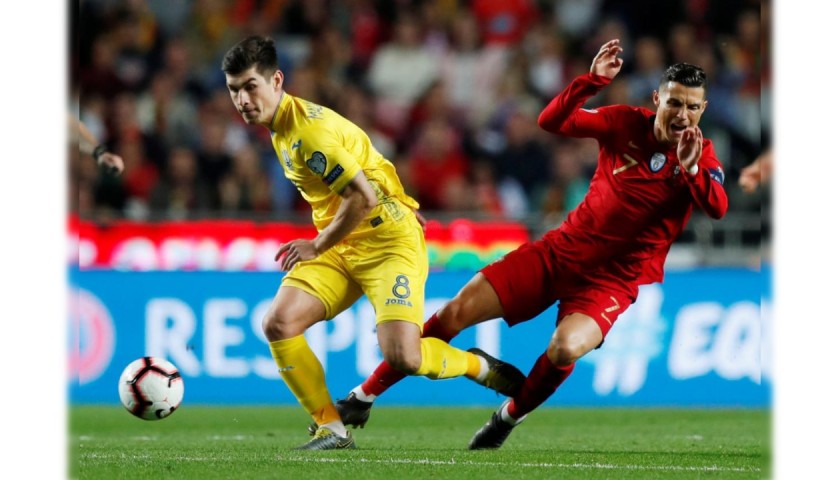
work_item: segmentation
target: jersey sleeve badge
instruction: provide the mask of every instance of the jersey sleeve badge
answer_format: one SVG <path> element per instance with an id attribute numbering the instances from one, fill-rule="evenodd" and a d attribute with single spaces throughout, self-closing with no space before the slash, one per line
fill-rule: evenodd
<path id="1" fill-rule="evenodd" d="M 718 165 L 717 167 L 708 169 L 711 178 L 722 186 L 724 183 L 725 175 L 722 168 Z"/>
<path id="2" fill-rule="evenodd" d="M 306 165 L 311 171 L 317 175 L 322 176 L 326 170 L 327 161 L 325 155 L 319 151 L 315 151 L 310 159 L 306 160 Z"/>

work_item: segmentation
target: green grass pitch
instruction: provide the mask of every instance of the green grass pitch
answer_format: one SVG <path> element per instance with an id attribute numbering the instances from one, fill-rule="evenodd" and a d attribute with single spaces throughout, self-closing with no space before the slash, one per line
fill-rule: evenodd
<path id="1" fill-rule="evenodd" d="M 292 448 L 307 441 L 308 416 L 298 406 L 186 406 L 161 421 L 140 421 L 118 406 L 68 406 L 68 477 L 74 479 L 228 479 L 361 479 L 365 480 L 422 479 L 529 479 L 621 479 L 771 479 L 771 414 L 769 410 L 584 408 L 541 408 L 515 429 L 504 446 L 496 451 L 468 451 L 466 446 L 475 431 L 489 419 L 493 407 L 375 407 L 366 428 L 353 430 L 358 449 L 345 451 L 300 452 Z"/>

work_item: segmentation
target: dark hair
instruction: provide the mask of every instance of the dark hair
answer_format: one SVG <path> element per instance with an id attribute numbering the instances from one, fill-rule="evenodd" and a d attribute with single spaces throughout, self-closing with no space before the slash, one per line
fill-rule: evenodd
<path id="1" fill-rule="evenodd" d="M 703 69 L 698 66 L 686 63 L 677 63 L 667 68 L 663 74 L 660 81 L 660 86 L 670 81 L 676 82 L 688 87 L 701 87 L 705 88 L 706 84 L 706 75 Z"/>
<path id="2" fill-rule="evenodd" d="M 232 75 L 238 75 L 256 65 L 258 74 L 259 73 L 265 77 L 271 76 L 278 68 L 278 57 L 273 39 L 267 37 L 255 36 L 251 36 L 243 40 L 233 47 L 226 53 L 222 62 L 222 69 L 224 73 Z"/>

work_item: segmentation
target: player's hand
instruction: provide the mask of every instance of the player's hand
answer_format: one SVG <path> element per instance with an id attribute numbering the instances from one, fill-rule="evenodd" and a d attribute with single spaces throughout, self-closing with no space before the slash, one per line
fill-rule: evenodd
<path id="1" fill-rule="evenodd" d="M 698 126 L 688 126 L 680 137 L 677 146 L 677 156 L 682 166 L 686 171 L 690 171 L 698 164 L 702 150 L 703 135 Z"/>
<path id="2" fill-rule="evenodd" d="M 749 194 L 755 192 L 761 181 L 761 167 L 758 162 L 753 162 L 742 170 L 739 177 L 739 185 L 744 192 Z"/>
<path id="3" fill-rule="evenodd" d="M 289 271 L 294 265 L 300 261 L 311 260 L 318 256 L 318 253 L 313 240 L 298 239 L 281 245 L 275 256 L 275 261 L 281 261 L 281 270 L 285 271 Z"/>
<path id="4" fill-rule="evenodd" d="M 591 73 L 613 79 L 619 72 L 623 63 L 623 59 L 617 57 L 623 50 L 618 39 L 613 39 L 603 45 L 593 60 L 590 71 Z"/>
<path id="5" fill-rule="evenodd" d="M 742 170 L 739 179 L 739 185 L 745 193 L 749 194 L 755 192 L 761 184 L 766 184 L 770 179 L 772 172 L 772 165 L 773 159 L 771 150 L 768 150 L 759 156 L 749 165 Z"/>
<path id="6" fill-rule="evenodd" d="M 124 169 L 124 164 L 123 159 L 119 156 L 110 152 L 106 152 L 99 156 L 97 164 L 101 166 L 106 166 L 110 174 L 118 175 L 122 173 Z"/>

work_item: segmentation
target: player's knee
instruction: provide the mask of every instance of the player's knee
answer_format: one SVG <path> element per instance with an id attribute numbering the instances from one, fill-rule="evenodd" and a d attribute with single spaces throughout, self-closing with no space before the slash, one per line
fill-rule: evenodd
<path id="1" fill-rule="evenodd" d="M 266 338 L 270 341 L 276 341 L 294 337 L 305 332 L 293 323 L 286 320 L 287 316 L 276 310 L 272 310 L 267 313 L 262 322 L 262 328 Z"/>
<path id="2" fill-rule="evenodd" d="M 547 350 L 547 354 L 550 361 L 557 366 L 563 366 L 572 364 L 591 350 L 584 336 L 575 334 L 559 336 L 555 335 L 552 339 Z"/>
<path id="3" fill-rule="evenodd" d="M 420 370 L 422 358 L 420 354 L 412 354 L 403 350 L 395 350 L 393 351 L 383 351 L 383 358 L 391 367 L 407 375 L 413 375 Z"/>

